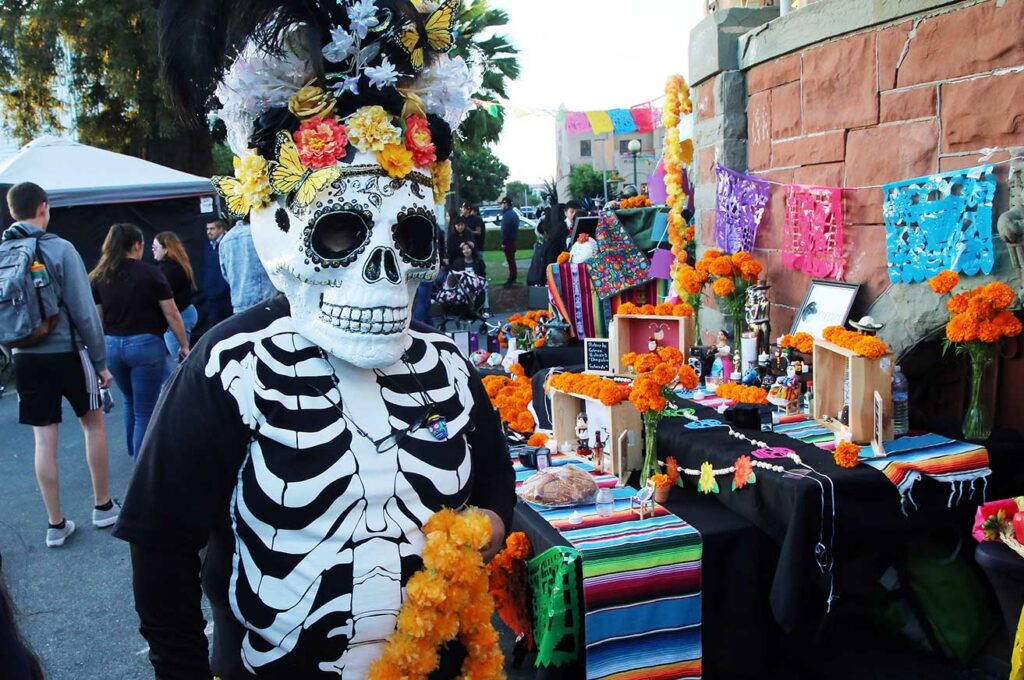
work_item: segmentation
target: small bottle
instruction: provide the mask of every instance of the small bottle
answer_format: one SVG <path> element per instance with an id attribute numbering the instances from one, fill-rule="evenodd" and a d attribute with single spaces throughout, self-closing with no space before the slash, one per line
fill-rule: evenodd
<path id="1" fill-rule="evenodd" d="M 610 517 L 614 512 L 614 499 L 611 490 L 607 488 L 602 488 L 598 490 L 595 500 L 596 508 L 599 516 L 604 517 Z"/>
<path id="2" fill-rule="evenodd" d="M 849 369 L 844 374 L 843 399 L 843 406 L 839 414 L 839 421 L 844 425 L 849 425 L 850 401 L 850 384 Z"/>
<path id="3" fill-rule="evenodd" d="M 38 288 L 47 287 L 50 283 L 50 278 L 45 265 L 37 261 L 34 261 L 30 268 L 30 275 L 34 286 Z"/>
<path id="4" fill-rule="evenodd" d="M 909 431 L 909 384 L 899 365 L 896 365 L 892 381 L 893 421 L 893 434 L 897 437 L 906 435 Z"/>
<path id="5" fill-rule="evenodd" d="M 812 380 L 808 380 L 807 383 L 806 393 L 805 391 L 807 406 L 807 412 L 812 418 L 814 413 L 814 397 L 813 386 L 814 384 Z"/>

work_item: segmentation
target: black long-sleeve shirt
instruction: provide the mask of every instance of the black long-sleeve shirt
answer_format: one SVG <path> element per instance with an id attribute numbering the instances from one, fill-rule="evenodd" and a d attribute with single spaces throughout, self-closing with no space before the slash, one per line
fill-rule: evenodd
<path id="1" fill-rule="evenodd" d="M 288 560 L 292 554 L 266 554 L 279 532 L 293 534 L 314 524 L 296 520 L 294 503 L 284 503 L 288 484 L 271 504 L 257 493 L 251 497 L 242 484 L 260 487 L 267 472 L 298 485 L 317 470 L 332 469 L 350 450 L 337 450 L 347 440 L 341 434 L 329 444 L 287 448 L 268 441 L 259 429 L 295 423 L 295 429 L 310 433 L 345 418 L 342 412 L 314 407 L 293 411 L 276 406 L 273 395 L 297 389 L 310 399 L 332 391 L 319 386 L 317 370 L 301 369 L 322 356 L 299 339 L 289 338 L 287 299 L 280 297 L 233 317 L 206 335 L 167 385 L 152 421 L 114 535 L 131 542 L 136 607 L 157 679 L 190 680 L 214 674 L 224 680 L 255 677 L 243 665 L 240 651 L 246 635 L 251 639 L 257 634 L 242 625 L 238 607 L 243 608 L 248 627 L 267 627 L 274 619 L 274 595 L 249 591 L 247 561 L 262 556 L 261 573 L 282 580 L 294 567 Z M 440 396 L 431 410 L 448 418 L 450 431 L 437 441 L 414 428 L 401 440 L 403 450 L 450 473 L 469 449 L 468 479 L 459 472 L 462 490 L 446 489 L 435 492 L 429 486 L 429 472 L 418 466 L 404 467 L 405 493 L 393 474 L 369 476 L 357 469 L 352 478 L 367 487 L 394 488 L 400 504 L 419 500 L 432 512 L 449 503 L 457 508 L 461 503 L 495 511 L 510 528 L 515 503 L 514 474 L 496 412 L 493 410 L 477 373 L 456 353 L 451 355 L 446 337 L 415 325 L 408 366 L 432 366 L 423 373 L 377 377 L 382 390 L 411 389 L 409 398 L 422 413 L 420 399 L 427 393 L 448 395 L 440 381 L 454 365 L 457 377 L 448 385 L 453 396 Z M 336 632 L 342 616 L 329 613 L 324 620 L 303 624 L 302 637 L 291 652 L 257 670 L 256 678 L 320 677 L 317 663 L 346 646 L 347 639 Z M 348 594 L 352 590 L 352 569 L 343 565 L 321 575 L 316 606 Z M 320 520 L 353 482 L 340 473 L 309 505 Z M 210 599 L 215 627 L 212 674 L 200 604 L 200 583 Z M 274 531 L 269 539 L 251 528 L 247 512 L 258 512 Z M 402 583 L 419 568 L 419 559 L 402 557 Z M 262 383 L 250 393 L 244 374 L 247 369 Z M 359 397 L 338 384 L 341 404 Z M 390 513 L 401 511 L 402 504 L 376 510 Z M 205 545 L 208 553 L 201 570 L 199 552 Z M 247 508 L 243 511 L 236 499 L 245 493 Z M 254 644 L 264 651 L 271 646 L 258 638 Z M 238 400 L 254 408 L 242 415 Z M 352 423 L 346 428 L 352 437 L 360 436 Z M 446 364 L 431 353 L 444 353 Z M 342 522 L 343 510 L 330 527 Z"/>

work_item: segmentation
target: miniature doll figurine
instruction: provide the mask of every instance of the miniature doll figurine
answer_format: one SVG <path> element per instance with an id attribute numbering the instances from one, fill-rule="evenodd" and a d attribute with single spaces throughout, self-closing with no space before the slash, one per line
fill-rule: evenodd
<path id="1" fill-rule="evenodd" d="M 591 454 L 591 449 L 589 443 L 588 421 L 586 413 L 580 412 L 577 417 L 575 432 L 577 439 L 577 455 L 583 458 L 589 458 Z"/>

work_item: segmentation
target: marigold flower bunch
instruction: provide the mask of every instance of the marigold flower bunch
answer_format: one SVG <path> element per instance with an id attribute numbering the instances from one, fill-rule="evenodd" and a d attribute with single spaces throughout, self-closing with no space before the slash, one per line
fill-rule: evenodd
<path id="1" fill-rule="evenodd" d="M 846 441 L 841 441 L 834 451 L 834 458 L 837 465 L 841 467 L 850 468 L 855 467 L 858 463 L 859 455 L 861 451 L 861 447 Z"/>
<path id="2" fill-rule="evenodd" d="M 556 262 L 559 265 L 569 262 L 570 258 L 570 253 L 566 251 L 562 251 L 557 257 Z"/>
<path id="3" fill-rule="evenodd" d="M 510 429 L 523 434 L 532 433 L 535 427 L 535 421 L 533 416 L 527 409 L 532 400 L 532 382 L 524 376 L 522 367 L 518 364 L 512 364 L 513 378 L 509 378 L 505 376 L 484 376 L 482 380 L 484 387 L 493 406 L 498 410 L 501 421 L 507 424 Z"/>
<path id="4" fill-rule="evenodd" d="M 533 648 L 533 636 L 530 603 L 530 594 L 526 561 L 532 550 L 531 543 L 524 532 L 513 532 L 506 540 L 504 548 L 492 560 L 487 566 L 490 593 L 494 601 L 496 610 L 500 618 L 518 637 L 526 636 L 528 648 Z"/>
<path id="5" fill-rule="evenodd" d="M 661 303 L 657 305 L 645 305 L 639 306 L 631 302 L 626 302 L 619 305 L 616 311 L 616 315 L 645 315 L 668 316 L 685 317 L 694 315 L 694 310 L 691 305 L 684 303 L 671 304 L 667 303 Z"/>
<path id="6" fill-rule="evenodd" d="M 489 518 L 479 510 L 471 509 L 459 513 L 444 508 L 432 516 L 423 527 L 425 542 L 422 554 L 423 568 L 412 576 L 406 585 L 406 598 L 399 612 L 396 629 L 385 644 L 381 657 L 371 664 L 367 677 L 371 680 L 389 680 L 401 678 L 427 678 L 439 665 L 438 649 L 457 637 L 469 652 L 463 663 L 461 678 L 487 680 L 504 677 L 504 659 L 498 643 L 498 636 L 491 623 L 494 606 L 489 579 L 480 551 L 490 541 L 491 529 Z"/>
<path id="7" fill-rule="evenodd" d="M 630 385 L 616 382 L 600 376 L 567 372 L 552 375 L 547 386 L 563 392 L 596 399 L 606 406 L 613 406 L 620 403 L 629 397 L 630 391 Z"/>
<path id="8" fill-rule="evenodd" d="M 539 339 L 541 335 L 540 328 L 542 323 L 551 318 L 551 313 L 545 310 L 532 310 L 522 314 L 517 313 L 507 318 L 508 327 L 499 331 L 498 336 L 499 346 L 507 346 L 509 331 L 516 339 L 519 347 L 525 348 L 533 344 L 534 340 Z"/>
<path id="9" fill-rule="evenodd" d="M 622 200 L 619 204 L 619 209 L 631 209 L 649 207 L 652 205 L 650 199 L 644 195 L 637 195 L 639 196 L 630 197 Z"/>
<path id="10" fill-rule="evenodd" d="M 946 304 L 951 317 L 946 327 L 946 342 L 970 350 L 979 351 L 982 344 L 988 345 L 996 343 L 1003 337 L 1014 337 L 1022 332 L 1022 322 L 1007 308 L 1014 303 L 1015 294 L 1004 282 L 995 281 L 970 290 L 953 294 Z M 959 276 L 952 271 L 944 270 L 929 280 L 929 286 L 939 295 L 950 294 L 959 282 Z"/>
<path id="11" fill-rule="evenodd" d="M 720 384 L 716 391 L 716 395 L 734 402 L 740 403 L 761 404 L 767 404 L 767 391 L 762 388 L 755 386 L 748 386 L 732 382 Z"/>
<path id="12" fill-rule="evenodd" d="M 550 436 L 548 434 L 541 432 L 536 432 L 530 436 L 527 442 L 527 446 L 540 447 L 545 447 Z"/>
<path id="13" fill-rule="evenodd" d="M 848 330 L 840 326 L 828 326 L 823 331 L 823 338 L 827 341 L 855 352 L 870 359 L 876 359 L 884 355 L 888 352 L 887 344 L 875 337 Z"/>
<path id="14" fill-rule="evenodd" d="M 669 488 L 673 483 L 668 475 L 659 473 L 651 476 L 648 481 L 649 484 L 653 484 L 657 488 Z"/>
<path id="15" fill-rule="evenodd" d="M 684 274 L 686 286 L 683 290 L 689 294 L 696 287 L 696 282 L 711 282 L 713 292 L 717 299 L 721 311 L 736 318 L 742 317 L 745 311 L 746 291 L 749 286 L 757 281 L 762 271 L 762 266 L 749 253 L 742 251 L 729 255 L 714 249 L 708 249 L 696 264 L 692 274 Z"/>
<path id="16" fill-rule="evenodd" d="M 799 332 L 793 335 L 786 334 L 782 336 L 779 344 L 783 348 L 787 348 L 794 349 L 799 352 L 804 354 L 808 354 L 812 353 L 814 340 L 810 334 L 805 332 Z"/>
<path id="17" fill-rule="evenodd" d="M 623 355 L 622 362 L 636 374 L 629 396 L 630 401 L 642 413 L 649 411 L 659 413 L 666 407 L 665 392 L 684 380 L 689 384 L 696 376 L 695 372 L 692 377 L 688 373 L 681 370 L 684 358 L 682 352 L 675 347 L 660 347 L 654 352 L 640 354 L 630 353 Z"/>
<path id="18" fill-rule="evenodd" d="M 667 80 L 665 90 L 666 97 L 663 109 L 663 120 L 666 130 L 664 145 L 664 160 L 668 215 L 667 235 L 677 267 L 687 262 L 693 238 L 683 215 L 687 198 L 683 184 L 683 169 L 693 161 L 693 140 L 681 140 L 679 127 L 681 116 L 689 114 L 693 110 L 689 89 L 683 77 L 679 75 L 673 75 Z"/>

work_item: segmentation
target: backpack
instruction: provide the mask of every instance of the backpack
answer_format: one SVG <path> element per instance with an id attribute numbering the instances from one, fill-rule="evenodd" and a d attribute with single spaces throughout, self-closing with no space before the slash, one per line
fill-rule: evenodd
<path id="1" fill-rule="evenodd" d="M 54 277 L 54 269 L 46 268 L 50 279 L 44 286 L 36 286 L 32 278 L 32 267 L 35 262 L 46 264 L 38 245 L 40 240 L 58 238 L 49 234 L 30 234 L 16 224 L 4 232 L 0 248 L 0 343 L 13 348 L 29 347 L 41 343 L 54 329 L 59 322 L 60 297 Z"/>

